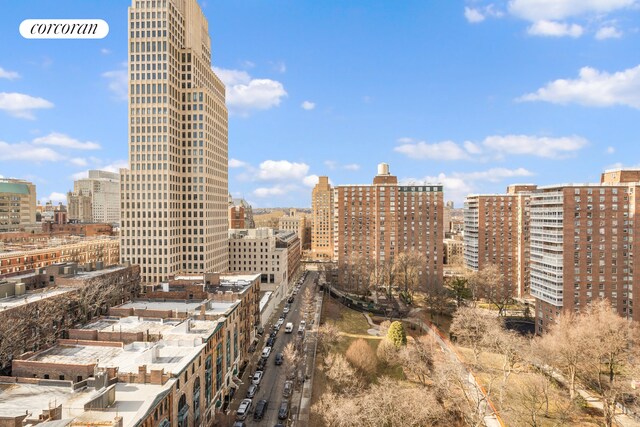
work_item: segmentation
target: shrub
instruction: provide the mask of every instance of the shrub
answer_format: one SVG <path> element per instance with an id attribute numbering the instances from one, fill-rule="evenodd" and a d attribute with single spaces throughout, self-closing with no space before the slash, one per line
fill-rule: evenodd
<path id="1" fill-rule="evenodd" d="M 393 343 L 397 349 L 407 344 L 406 331 L 405 333 L 404 325 L 399 321 L 393 321 L 390 326 L 387 333 L 387 339 Z"/>
<path id="2" fill-rule="evenodd" d="M 348 361 L 355 367 L 363 372 L 370 374 L 375 372 L 377 368 L 377 357 L 370 345 L 364 339 L 360 338 L 351 343 L 345 355 Z"/>

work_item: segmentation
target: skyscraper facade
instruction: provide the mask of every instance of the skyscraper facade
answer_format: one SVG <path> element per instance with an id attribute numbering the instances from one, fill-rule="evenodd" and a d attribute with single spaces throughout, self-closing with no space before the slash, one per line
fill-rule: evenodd
<path id="1" fill-rule="evenodd" d="M 129 169 L 121 169 L 121 259 L 140 265 L 142 281 L 147 283 L 161 281 L 178 272 L 193 273 L 224 271 L 228 268 L 228 127 L 224 85 L 211 68 L 211 48 L 207 22 L 196 0 L 133 0 L 128 15 L 129 31 L 128 62 L 129 84 Z"/>
<path id="2" fill-rule="evenodd" d="M 540 333 L 553 324 L 562 311 L 579 311 L 595 300 L 607 299 L 618 314 L 629 319 L 639 320 L 640 314 L 633 307 L 633 287 L 635 279 L 633 273 L 633 252 L 637 253 L 638 239 L 634 239 L 636 214 L 640 211 L 637 194 L 640 189 L 640 170 L 615 170 L 605 172 L 600 183 L 540 187 L 531 197 L 530 247 L 531 251 L 531 294 L 536 300 L 536 330 Z"/>
<path id="3" fill-rule="evenodd" d="M 312 191 L 312 214 L 311 247 L 312 257 L 316 259 L 327 260 L 331 260 L 333 256 L 333 192 L 327 176 L 320 176 L 318 182 Z"/>
<path id="4" fill-rule="evenodd" d="M 529 294 L 529 207 L 531 191 L 535 190 L 536 185 L 509 185 L 506 194 L 471 195 L 466 198 L 464 208 L 464 259 L 466 268 L 472 271 L 479 271 L 491 264 L 496 265 L 503 276 L 505 289 L 511 289 L 514 297 L 523 297 Z"/>
<path id="5" fill-rule="evenodd" d="M 371 263 L 366 269 L 371 271 L 379 269 L 386 263 L 392 262 L 400 253 L 413 251 L 424 257 L 419 270 L 419 286 L 441 286 L 443 278 L 443 229 L 441 223 L 443 219 L 443 186 L 436 184 L 399 184 L 396 176 L 390 174 L 388 165 L 383 163 L 378 166 L 378 174 L 374 177 L 372 185 L 340 185 L 335 187 L 333 196 L 334 204 L 333 214 L 334 258 L 340 268 L 345 265 L 360 266 Z"/>

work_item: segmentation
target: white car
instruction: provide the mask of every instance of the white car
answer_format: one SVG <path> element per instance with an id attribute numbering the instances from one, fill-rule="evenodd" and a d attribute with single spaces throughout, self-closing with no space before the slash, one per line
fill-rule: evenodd
<path id="1" fill-rule="evenodd" d="M 298 332 L 299 334 L 304 333 L 306 326 L 306 321 L 302 320 L 299 325 Z"/>
<path id="2" fill-rule="evenodd" d="M 245 420 L 250 411 L 252 404 L 252 399 L 247 398 L 242 400 L 238 409 L 236 415 L 237 420 Z"/>
<path id="3" fill-rule="evenodd" d="M 271 352 L 272 349 L 273 348 L 268 346 L 264 348 L 262 352 L 262 358 L 268 358 Z"/>
<path id="4" fill-rule="evenodd" d="M 285 333 L 292 333 L 293 329 L 293 324 L 292 322 L 288 322 L 285 327 Z"/>
<path id="5" fill-rule="evenodd" d="M 263 376 L 263 371 L 256 371 L 252 379 L 252 384 L 259 385 Z"/>
<path id="6" fill-rule="evenodd" d="M 284 321 L 284 319 L 279 319 L 274 326 L 274 330 L 275 329 L 279 331 L 280 327 L 283 325 Z"/>
<path id="7" fill-rule="evenodd" d="M 285 306 L 283 310 L 283 312 L 284 314 L 288 314 L 290 310 L 289 307 Z"/>

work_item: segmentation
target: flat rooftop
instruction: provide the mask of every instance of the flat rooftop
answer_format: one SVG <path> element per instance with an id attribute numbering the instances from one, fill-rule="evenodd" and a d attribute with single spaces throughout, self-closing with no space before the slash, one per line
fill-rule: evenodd
<path id="1" fill-rule="evenodd" d="M 136 301 L 132 301 L 116 307 L 119 308 L 131 308 L 136 309 L 159 310 L 172 310 L 180 312 L 185 312 L 192 313 L 198 311 L 203 304 L 206 303 L 206 300 L 196 301 L 192 300 L 172 301 L 137 300 Z"/>
<path id="2" fill-rule="evenodd" d="M 180 340 L 179 336 L 174 340 L 162 340 L 157 343 L 147 342 L 137 342 L 119 347 L 108 347 L 96 345 L 77 345 L 61 344 L 34 355 L 26 360 L 57 364 L 88 364 L 97 363 L 98 368 L 119 367 L 119 372 L 138 373 L 138 366 L 146 365 L 148 371 L 164 369 L 165 372 L 177 374 L 184 370 L 188 364 L 199 352 L 204 345 L 201 340 Z"/>
<path id="3" fill-rule="evenodd" d="M 116 403 L 109 408 L 100 410 L 84 411 L 84 405 L 99 395 L 104 390 L 86 389 L 74 392 L 70 387 L 29 384 L 0 383 L 0 416 L 17 416 L 24 415 L 26 410 L 31 413 L 30 419 L 36 418 L 51 405 L 62 405 L 62 412 L 65 419 L 75 418 L 74 422 L 90 423 L 103 421 L 112 421 L 117 416 L 123 417 L 123 426 L 132 426 L 151 409 L 158 396 L 163 395 L 173 384 L 173 379 L 162 385 L 119 383 L 115 384 L 116 396 Z"/>
<path id="4" fill-rule="evenodd" d="M 155 335 L 170 331 L 182 322 L 178 320 L 152 320 L 141 318 L 137 316 L 120 318 L 102 318 L 87 325 L 83 325 L 80 329 L 91 330 L 95 330 L 103 332 L 148 332 Z"/>
<path id="5" fill-rule="evenodd" d="M 0 299 L 0 311 L 1 311 L 18 307 L 38 301 L 77 290 L 74 288 L 62 287 L 60 288 L 52 288 L 37 292 L 28 292 L 22 295 L 9 297 Z"/>

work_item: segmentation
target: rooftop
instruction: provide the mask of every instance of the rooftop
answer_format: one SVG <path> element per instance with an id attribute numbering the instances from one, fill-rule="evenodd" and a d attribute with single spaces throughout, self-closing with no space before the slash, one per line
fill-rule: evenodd
<path id="1" fill-rule="evenodd" d="M 122 416 L 124 426 L 132 426 L 151 409 L 158 396 L 169 390 L 174 381 L 170 380 L 163 385 L 123 383 L 115 383 L 116 403 L 109 408 L 84 412 L 84 405 L 97 397 L 104 390 L 85 389 L 74 392 L 70 387 L 41 384 L 32 384 L 0 383 L 0 416 L 17 416 L 24 415 L 26 410 L 32 415 L 28 418 L 36 419 L 45 410 L 49 409 L 50 405 L 62 405 L 63 417 L 67 420 L 74 417 L 76 422 L 87 423 L 105 421 L 113 421 L 116 416 Z"/>
<path id="2" fill-rule="evenodd" d="M 52 288 L 37 292 L 30 292 L 22 295 L 9 297 L 0 299 L 0 311 L 11 309 L 32 303 L 38 301 L 56 296 L 76 290 L 73 288 L 64 288 Z"/>
<path id="3" fill-rule="evenodd" d="M 200 310 L 201 305 L 207 302 L 204 300 L 198 301 L 192 300 L 170 301 L 138 300 L 135 300 L 116 307 L 119 308 L 127 308 L 153 310 L 171 310 L 179 312 L 194 313 Z"/>

